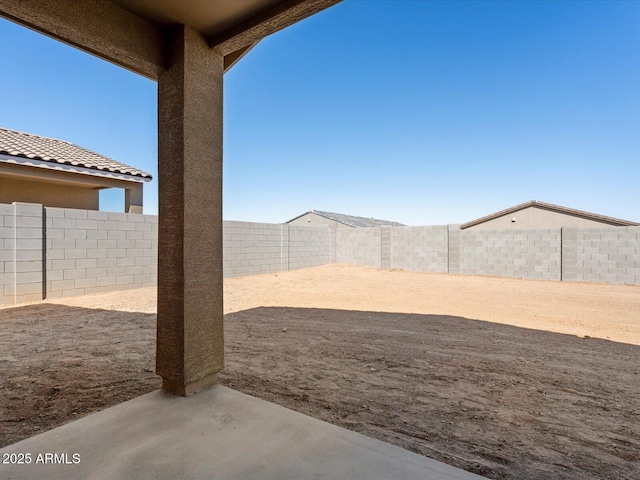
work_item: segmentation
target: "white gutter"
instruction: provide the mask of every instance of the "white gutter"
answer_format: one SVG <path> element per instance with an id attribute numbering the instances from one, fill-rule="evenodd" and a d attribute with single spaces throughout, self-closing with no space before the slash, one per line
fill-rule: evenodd
<path id="1" fill-rule="evenodd" d="M 11 164 L 40 168 L 57 171 L 87 175 L 105 178 L 129 181 L 139 183 L 148 182 L 152 179 L 143 177 L 113 172 L 106 170 L 100 170 L 77 166 L 20 157 L 13 156 L 4 154 L 0 154 L 0 162 Z"/>

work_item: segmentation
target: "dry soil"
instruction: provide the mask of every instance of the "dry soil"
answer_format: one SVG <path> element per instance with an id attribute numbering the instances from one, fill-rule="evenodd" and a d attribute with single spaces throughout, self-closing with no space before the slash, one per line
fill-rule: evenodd
<path id="1" fill-rule="evenodd" d="M 552 282 L 379 270 L 345 265 L 332 265 L 309 269 L 225 280 L 226 367 L 220 382 L 239 390 L 491 478 L 532 479 L 640 479 L 640 286 Z M 160 387 L 154 372 L 155 289 L 141 289 L 0 308 L 0 447 Z"/>

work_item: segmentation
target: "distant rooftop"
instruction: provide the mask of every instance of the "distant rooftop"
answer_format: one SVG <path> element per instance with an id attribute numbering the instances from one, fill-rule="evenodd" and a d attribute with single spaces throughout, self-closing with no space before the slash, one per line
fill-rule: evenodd
<path id="1" fill-rule="evenodd" d="M 310 213 L 332 220 L 350 227 L 359 228 L 363 228 L 381 226 L 406 226 L 403 224 L 396 222 L 371 218 L 361 217 L 336 213 L 312 210 L 290 220 L 285 223 L 289 223 L 301 217 Z"/>
<path id="2" fill-rule="evenodd" d="M 536 200 L 532 200 L 497 212 L 487 216 L 482 217 L 460 225 L 460 229 L 465 229 L 530 207 L 534 207 L 550 211 L 587 219 L 596 221 L 614 226 L 638 226 L 638 223 L 621 219 L 602 215 L 543 202 Z"/>
<path id="3" fill-rule="evenodd" d="M 45 137 L 4 128 L 0 128 L 0 155 L 39 161 L 38 166 L 46 166 L 51 163 L 51 168 L 56 168 L 56 165 L 69 165 L 94 170 L 98 173 L 113 173 L 137 177 L 141 180 L 151 180 L 152 176 L 150 174 L 63 140 Z M 0 160 L 7 161 L 6 156 Z"/>

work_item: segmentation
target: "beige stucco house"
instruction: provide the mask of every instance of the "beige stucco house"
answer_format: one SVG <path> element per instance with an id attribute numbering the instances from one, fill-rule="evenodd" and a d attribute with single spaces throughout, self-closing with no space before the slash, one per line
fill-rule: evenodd
<path id="1" fill-rule="evenodd" d="M 93 210 L 99 210 L 99 191 L 108 188 L 122 188 L 125 192 L 125 213 L 143 213 L 143 184 L 151 180 L 152 175 L 63 140 L 49 138 L 4 128 L 0 128 L 0 203 L 24 202 L 41 204 L 45 206 Z"/>
<path id="2" fill-rule="evenodd" d="M 640 224 L 635 222 L 620 219 L 533 200 L 462 224 L 459 228 L 472 230 L 487 229 L 526 229 L 572 227 L 590 227 L 595 228 L 609 226 L 636 226 Z"/>
<path id="3" fill-rule="evenodd" d="M 288 221 L 285 223 L 296 225 L 324 225 L 346 227 L 357 228 L 361 228 L 383 226 L 406 226 L 400 223 L 391 221 L 342 214 L 336 213 L 314 210 L 305 213 Z"/>

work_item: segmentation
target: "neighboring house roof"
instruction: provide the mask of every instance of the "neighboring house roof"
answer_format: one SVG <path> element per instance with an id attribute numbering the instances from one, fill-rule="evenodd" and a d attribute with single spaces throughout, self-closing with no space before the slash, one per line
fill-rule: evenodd
<path id="1" fill-rule="evenodd" d="M 362 228 L 381 226 L 406 226 L 401 223 L 371 218 L 360 217 L 336 213 L 313 210 L 314 211 L 306 212 L 285 223 L 289 223 L 307 214 L 312 213 L 336 222 L 352 227 L 364 227 Z"/>
<path id="2" fill-rule="evenodd" d="M 460 225 L 460 229 L 468 228 L 530 207 L 534 207 L 550 211 L 595 221 L 616 226 L 636 226 L 640 225 L 639 223 L 606 216 L 547 203 L 535 200 L 531 200 L 522 204 L 482 217 Z"/>
<path id="3" fill-rule="evenodd" d="M 138 181 L 147 181 L 152 179 L 150 174 L 63 140 L 49 138 L 4 128 L 0 128 L 0 160 L 7 161 L 15 160 L 10 163 L 21 163 L 30 164 L 26 162 L 21 162 L 20 159 L 27 159 L 33 161 L 33 166 L 48 168 L 59 170 L 59 165 L 67 165 L 87 169 L 98 174 L 112 173 L 138 178 Z"/>

